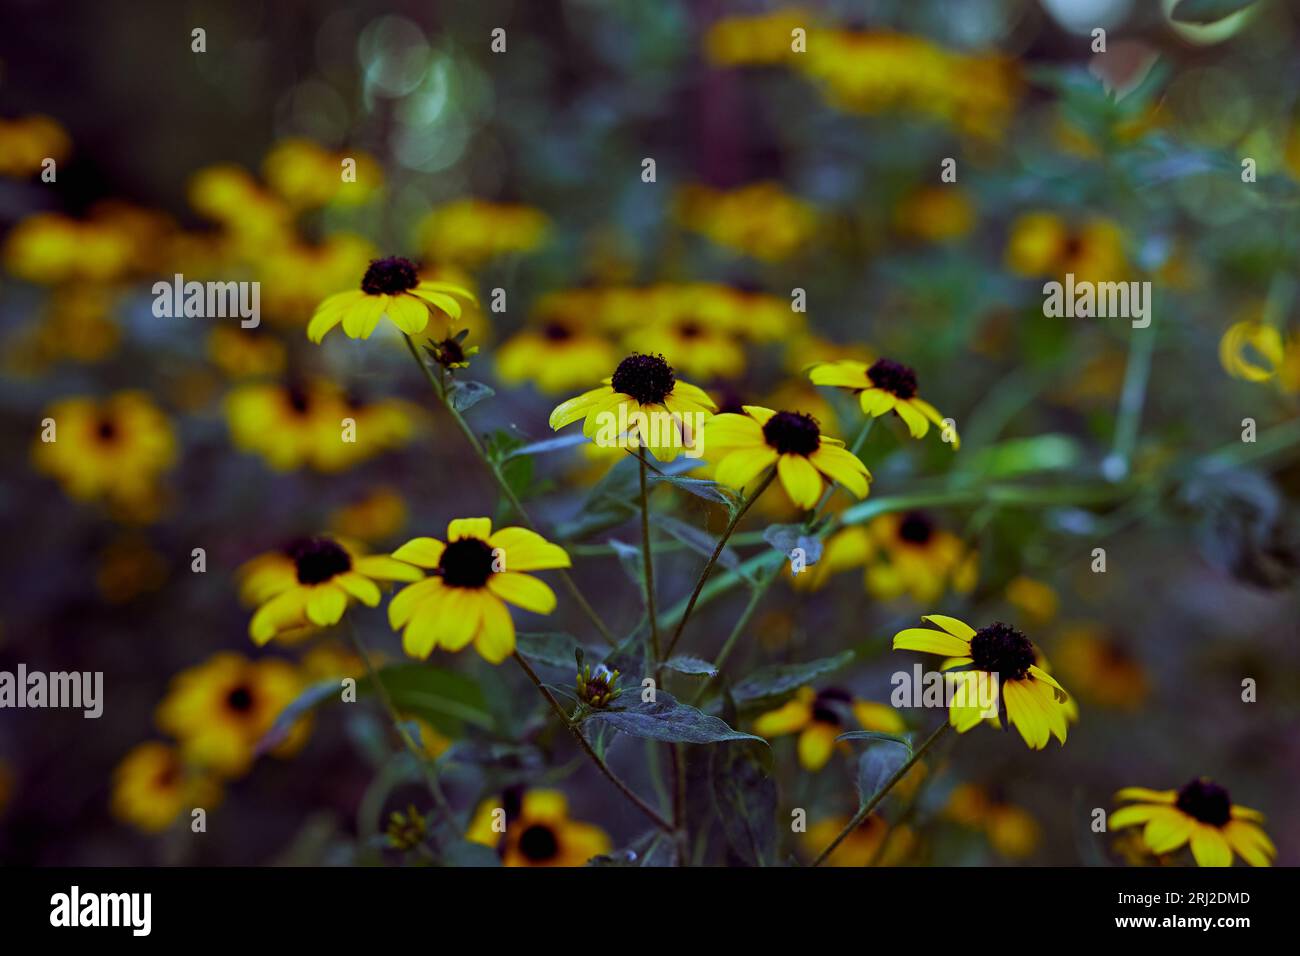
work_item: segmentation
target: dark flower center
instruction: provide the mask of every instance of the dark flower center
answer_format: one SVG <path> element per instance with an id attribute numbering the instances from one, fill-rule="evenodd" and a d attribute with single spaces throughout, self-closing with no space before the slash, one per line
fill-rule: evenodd
<path id="1" fill-rule="evenodd" d="M 1224 788 L 1202 778 L 1191 781 L 1179 790 L 1175 805 L 1181 811 L 1201 822 L 1216 827 L 1224 826 L 1231 819 L 1231 803 L 1229 792 Z"/>
<path id="2" fill-rule="evenodd" d="M 867 376 L 874 386 L 891 393 L 899 398 L 906 399 L 914 397 L 917 391 L 917 381 L 915 373 L 911 368 L 891 360 L 882 358 L 876 361 L 867 371 Z"/>
<path id="3" fill-rule="evenodd" d="M 317 537 L 300 540 L 289 547 L 288 553 L 295 563 L 298 581 L 302 584 L 318 584 L 350 570 L 352 565 L 350 555 L 338 544 L 329 538 Z"/>
<path id="4" fill-rule="evenodd" d="M 573 337 L 573 330 L 567 325 L 561 322 L 555 321 L 547 323 L 542 329 L 542 334 L 545 339 L 556 342 L 565 341 Z"/>
<path id="5" fill-rule="evenodd" d="M 486 542 L 476 538 L 462 538 L 447 544 L 439 563 L 439 571 L 445 584 L 452 587 L 471 588 L 482 588 L 493 573 L 494 558 L 493 550 Z"/>
<path id="6" fill-rule="evenodd" d="M 246 713 L 252 709 L 253 699 L 251 691 L 245 686 L 239 686 L 229 692 L 226 699 L 226 705 L 231 710 L 240 713 Z"/>
<path id="7" fill-rule="evenodd" d="M 821 690 L 813 701 L 812 713 L 813 721 L 838 726 L 843 723 L 841 714 L 842 708 L 851 702 L 853 696 L 848 692 L 835 686 Z"/>
<path id="8" fill-rule="evenodd" d="M 1022 632 L 1004 623 L 996 622 L 979 630 L 970 641 L 972 662 L 975 669 L 999 675 L 1000 681 L 1019 680 L 1025 677 L 1030 666 L 1035 663 L 1036 655 L 1032 644 Z"/>
<path id="9" fill-rule="evenodd" d="M 101 441 L 110 442 L 114 440 L 118 434 L 117 426 L 112 420 L 105 418 L 98 422 L 96 430 L 96 434 Z"/>
<path id="10" fill-rule="evenodd" d="M 928 516 L 919 511 L 909 511 L 903 515 L 897 530 L 897 535 L 900 540 L 915 544 L 926 544 L 934 534 L 934 525 Z"/>
<path id="11" fill-rule="evenodd" d="M 362 280 L 361 287 L 362 291 L 370 295 L 395 294 L 414 288 L 419 282 L 417 266 L 409 260 L 399 257 L 390 257 L 381 259 L 372 260 Z"/>
<path id="12" fill-rule="evenodd" d="M 629 395 L 641 405 L 661 404 L 672 392 L 675 385 L 675 373 L 662 355 L 654 355 L 634 353 L 621 361 L 613 375 L 611 383 L 615 392 Z"/>
<path id="13" fill-rule="evenodd" d="M 694 339 L 702 336 L 704 331 L 701 325 L 694 321 L 686 321 L 679 326 L 678 331 L 679 335 L 686 339 Z"/>
<path id="14" fill-rule="evenodd" d="M 437 348 L 439 361 L 444 365 L 455 365 L 464 363 L 466 358 L 464 350 L 460 342 L 452 338 L 448 338 L 437 344 Z"/>
<path id="15" fill-rule="evenodd" d="M 808 414 L 782 411 L 771 416 L 762 428 L 766 443 L 780 454 L 810 455 L 820 447 L 820 432 L 817 420 Z"/>
<path id="16" fill-rule="evenodd" d="M 525 858 L 533 862 L 545 862 L 551 860 L 558 854 L 559 848 L 558 841 L 553 831 L 549 827 L 539 824 L 534 824 L 526 829 L 519 838 L 519 849 Z"/>
<path id="17" fill-rule="evenodd" d="M 299 415 L 305 415 L 309 410 L 311 402 L 308 394 L 305 389 L 298 385 L 290 385 L 286 388 L 285 397 L 291 409 Z"/>

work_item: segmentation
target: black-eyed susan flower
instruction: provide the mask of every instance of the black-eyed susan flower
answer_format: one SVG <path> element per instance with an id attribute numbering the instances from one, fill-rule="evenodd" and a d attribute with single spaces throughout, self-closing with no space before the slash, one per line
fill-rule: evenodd
<path id="1" fill-rule="evenodd" d="M 708 380 L 739 377 L 745 370 L 746 355 L 740 336 L 744 317 L 730 307 L 732 300 L 718 295 L 714 286 L 687 285 L 679 287 L 671 286 L 647 297 L 647 308 L 623 336 L 626 346 L 637 352 L 672 355 L 676 366 L 689 376 Z"/>
<path id="2" fill-rule="evenodd" d="M 97 500 L 134 509 L 157 495 L 158 479 L 176 458 L 177 444 L 171 424 L 159 407 L 144 393 L 127 390 L 104 399 L 71 398 L 58 401 L 48 408 L 44 417 L 52 422 L 32 445 L 32 459 L 38 470 L 56 479 L 70 497 L 85 501 Z"/>
<path id="3" fill-rule="evenodd" d="M 236 653 L 219 652 L 200 665 L 176 674 L 155 715 L 158 728 L 178 739 L 185 762 L 228 778 L 244 774 L 253 763 L 259 741 L 270 730 L 277 717 L 304 689 L 303 677 L 289 662 L 277 659 L 250 660 Z M 297 723 L 283 742 L 271 752 L 277 756 L 289 756 L 304 744 L 310 731 L 309 717 Z"/>
<path id="4" fill-rule="evenodd" d="M 505 384 L 533 383 L 539 391 L 548 394 L 562 393 L 597 379 L 619 360 L 615 344 L 597 328 L 604 293 L 595 289 L 571 289 L 550 294 L 539 301 L 527 326 L 500 346 L 495 355 L 497 374 Z"/>
<path id="5" fill-rule="evenodd" d="M 892 646 L 896 650 L 912 650 L 946 656 L 945 670 L 970 664 L 970 668 L 950 675 L 954 686 L 949 708 L 951 725 L 963 734 L 985 718 L 998 725 L 1003 712 L 1031 749 L 1042 749 L 1054 735 L 1063 745 L 1072 713 L 1069 696 L 1039 663 L 1036 648 L 1022 632 L 999 621 L 977 630 L 956 618 L 933 614 L 921 618 L 936 628 L 908 628 L 895 635 Z M 984 699 L 993 696 L 994 713 L 990 713 Z"/>
<path id="6" fill-rule="evenodd" d="M 186 765 L 179 751 L 172 745 L 154 741 L 140 744 L 130 750 L 113 771 L 111 788 L 110 809 L 115 818 L 146 833 L 161 833 L 174 823 L 183 811 L 196 806 L 211 810 L 221 799 L 221 787 L 213 778 Z"/>
<path id="7" fill-rule="evenodd" d="M 608 853 L 612 845 L 608 836 L 600 827 L 568 818 L 567 798 L 557 790 L 534 789 L 521 793 L 514 791 L 483 801 L 478 808 L 466 832 L 466 840 L 497 849 L 504 865 L 510 867 L 571 867 L 584 865 L 593 857 Z"/>
<path id="8" fill-rule="evenodd" d="M 1077 281 L 1117 281 L 1127 276 L 1128 268 L 1124 252 L 1124 235 L 1120 227 L 1109 219 L 1094 217 L 1078 224 L 1069 224 L 1053 212 L 1030 212 L 1019 217 L 1012 225 L 1005 256 L 1007 267 L 1014 273 L 1028 277 L 1048 276 L 1058 278 L 1072 273 Z"/>
<path id="9" fill-rule="evenodd" d="M 995 794 L 975 784 L 963 783 L 953 788 L 944 810 L 944 815 L 963 826 L 983 831 L 993 849 L 1002 856 L 1012 859 L 1022 859 L 1032 855 L 1041 843 L 1041 827 L 1031 814 L 1024 808 L 1001 799 Z"/>
<path id="10" fill-rule="evenodd" d="M 250 383 L 236 387 L 225 397 L 224 408 L 232 442 L 238 449 L 260 455 L 273 470 L 284 471 L 315 464 L 320 449 L 332 441 L 340 441 L 343 414 L 340 389 L 322 380 L 309 379 L 272 383 Z"/>
<path id="11" fill-rule="evenodd" d="M 584 434 L 601 444 L 632 448 L 645 447 L 657 458 L 664 461 L 672 460 L 688 449 L 698 449 L 698 424 L 711 415 L 716 405 L 702 389 L 678 379 L 672 366 L 661 355 L 633 354 L 621 361 L 613 374 L 602 386 L 563 402 L 551 412 L 549 423 L 554 431 L 581 419 Z"/>
<path id="12" fill-rule="evenodd" d="M 1258 811 L 1233 804 L 1228 790 L 1205 778 L 1196 778 L 1177 790 L 1158 791 L 1139 787 L 1124 788 L 1116 794 L 1116 799 L 1131 803 L 1110 814 L 1108 824 L 1112 830 L 1141 824 L 1143 842 L 1152 853 L 1159 855 L 1172 853 L 1188 843 L 1198 866 L 1232 866 L 1234 853 L 1253 866 L 1270 866 L 1277 850 L 1260 825 L 1264 818 Z"/>
<path id="13" fill-rule="evenodd" d="M 862 412 L 873 417 L 879 417 L 891 411 L 895 412 L 906 424 L 912 437 L 920 439 L 927 434 L 932 423 L 940 428 L 945 440 L 950 437 L 954 451 L 960 446 L 956 428 L 949 426 L 934 406 L 919 397 L 917 377 L 912 368 L 882 357 L 871 364 L 850 360 L 841 360 L 814 365 L 810 370 L 810 379 L 814 384 L 848 389 L 858 396 Z"/>
<path id="14" fill-rule="evenodd" d="M 754 733 L 768 738 L 795 733 L 799 734 L 797 747 L 800 764 L 812 772 L 822 769 L 831 757 L 838 736 L 852 729 L 850 714 L 861 729 L 897 734 L 905 729 L 905 724 L 896 710 L 886 705 L 854 698 L 847 692 L 837 688 L 827 688 L 818 693 L 810 687 L 801 687 L 793 698 L 777 709 L 762 714 L 755 720 Z"/>
<path id="15" fill-rule="evenodd" d="M 1097 626 L 1086 624 L 1074 624 L 1063 628 L 1055 643 L 1053 656 L 1063 676 L 1082 699 L 1104 707 L 1131 711 L 1141 706 L 1149 691 L 1149 683 L 1145 669 L 1128 644 Z"/>
<path id="16" fill-rule="evenodd" d="M 836 867 L 895 866 L 903 864 L 917 846 L 916 832 L 904 823 L 891 828 L 880 814 L 872 813 L 853 831 L 845 837 L 822 865 Z M 821 819 L 807 828 L 800 841 L 806 857 L 811 860 L 838 835 L 849 822 L 849 817 L 840 816 Z"/>
<path id="17" fill-rule="evenodd" d="M 418 226 L 424 251 L 431 261 L 454 263 L 466 269 L 473 269 L 497 256 L 530 252 L 540 247 L 546 240 L 550 230 L 549 219 L 540 209 L 520 204 L 492 202 L 475 198 L 464 198 L 447 203 L 431 211 Z"/>
<path id="18" fill-rule="evenodd" d="M 428 576 L 401 590 L 389 603 L 388 616 L 393 630 L 402 630 L 404 649 L 409 656 L 426 659 L 437 646 L 455 652 L 472 642 L 480 655 L 492 663 L 499 663 L 515 651 L 515 628 L 507 603 L 540 614 L 550 614 L 556 606 L 556 595 L 543 581 L 525 572 L 570 567 L 568 553 L 531 530 L 511 526 L 493 532 L 490 518 L 467 518 L 450 521 L 446 543 L 430 537 L 413 538 L 394 552 L 393 558 L 428 571 Z"/>
<path id="19" fill-rule="evenodd" d="M 385 314 L 399 330 L 408 335 L 422 334 L 433 318 L 441 323 L 439 338 L 449 337 L 455 330 L 451 327 L 462 311 L 461 300 L 475 301 L 476 297 L 470 290 L 454 283 L 421 279 L 416 264 L 399 256 L 373 260 L 361 280 L 361 289 L 337 293 L 325 299 L 319 306 L 308 324 L 307 337 L 318 344 L 330 330 L 341 323 L 345 334 L 351 338 L 369 338 Z"/>
<path id="20" fill-rule="evenodd" d="M 738 488 L 750 486 L 759 475 L 774 466 L 781 485 L 796 506 L 808 510 L 817 504 L 825 487 L 823 478 L 839 483 L 859 498 L 867 496 L 871 476 L 865 465 L 854 455 L 843 448 L 843 442 L 823 435 L 816 419 L 809 415 L 793 411 L 776 411 L 758 406 L 744 406 L 744 414 L 726 413 L 712 417 L 704 427 L 704 454 L 717 464 L 714 475 L 719 483 Z"/>
<path id="21" fill-rule="evenodd" d="M 277 636 L 297 634 L 312 627 L 325 627 L 338 623 L 349 606 L 358 601 L 367 606 L 378 606 L 381 595 L 377 581 L 417 581 L 422 575 L 408 564 L 383 555 L 362 555 L 353 545 L 325 536 L 298 539 L 287 546 L 281 554 L 260 556 L 242 568 L 241 591 L 245 598 L 260 604 L 249 625 L 249 634 L 255 643 L 262 646 Z"/>
<path id="22" fill-rule="evenodd" d="M 868 592 L 881 600 L 890 600 L 906 595 L 922 605 L 938 600 L 949 588 L 958 593 L 969 593 L 976 583 L 978 554 L 967 548 L 955 534 L 939 527 L 931 515 L 918 509 L 906 512 L 883 515 L 871 522 L 867 530 L 875 545 L 874 559 L 866 564 L 865 582 Z"/>

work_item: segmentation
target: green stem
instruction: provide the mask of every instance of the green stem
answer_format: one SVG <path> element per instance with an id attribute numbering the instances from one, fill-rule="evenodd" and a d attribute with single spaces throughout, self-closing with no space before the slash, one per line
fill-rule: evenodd
<path id="1" fill-rule="evenodd" d="M 1141 415 L 1149 380 L 1155 341 L 1155 327 L 1153 323 L 1149 328 L 1133 330 L 1135 334 L 1131 345 L 1120 400 L 1112 452 L 1103 463 L 1104 472 L 1120 479 L 1128 474 L 1132 455 L 1137 441 Z"/>
<path id="2" fill-rule="evenodd" d="M 740 636 L 748 624 L 763 597 L 779 575 L 779 571 L 774 569 L 756 584 L 751 591 L 749 599 L 741 615 L 737 620 L 713 662 L 716 672 L 715 676 L 706 680 L 694 698 L 693 705 L 698 707 L 709 689 L 720 674 Z"/>
<path id="3" fill-rule="evenodd" d="M 650 530 L 647 484 L 647 464 L 643 450 L 638 449 L 640 488 L 640 501 L 643 567 L 645 599 L 651 637 L 651 645 L 654 659 L 659 661 L 661 649 L 659 626 L 656 614 L 652 548 Z"/>
<path id="4" fill-rule="evenodd" d="M 670 834 L 675 830 L 673 824 L 666 820 L 613 773 L 606 762 L 595 751 L 585 737 L 580 727 L 571 720 L 555 696 L 542 682 L 536 673 L 523 657 L 516 651 L 513 656 L 516 661 L 544 697 L 565 726 L 571 731 L 583 751 L 591 760 L 605 777 L 643 814 L 661 829 Z"/>
<path id="5" fill-rule="evenodd" d="M 776 474 L 775 467 L 769 471 L 756 489 L 733 514 L 719 539 L 713 552 L 708 560 L 680 617 L 672 637 L 662 657 L 656 656 L 660 663 L 671 655 L 676 647 L 705 585 L 734 530 L 753 504 L 772 482 Z"/>
<path id="6" fill-rule="evenodd" d="M 950 723 L 945 719 L 939 726 L 925 741 L 885 782 L 876 793 L 854 816 L 845 827 L 812 863 L 813 868 L 821 865 L 846 837 L 856 830 L 868 817 L 890 791 L 911 769 L 921 758 L 950 728 Z"/>
<path id="7" fill-rule="evenodd" d="M 412 356 L 425 375 L 438 398 L 456 423 L 477 456 L 491 472 L 498 486 L 522 521 L 532 531 L 540 533 L 539 529 L 503 475 L 498 464 L 490 458 L 466 420 L 450 401 L 446 389 L 422 358 L 409 335 L 403 334 L 404 339 Z M 572 577 L 566 570 L 561 569 L 557 572 L 572 597 L 606 642 L 612 646 L 616 644 L 615 638 L 598 614 L 578 588 Z"/>
<path id="8" fill-rule="evenodd" d="M 453 812 L 440 787 L 436 770 L 427 752 L 412 738 L 387 689 L 380 677 L 352 622 L 348 620 L 346 629 L 353 647 L 361 659 L 368 678 L 390 719 L 402 743 L 423 770 L 429 790 L 439 811 L 448 822 L 454 822 Z"/>

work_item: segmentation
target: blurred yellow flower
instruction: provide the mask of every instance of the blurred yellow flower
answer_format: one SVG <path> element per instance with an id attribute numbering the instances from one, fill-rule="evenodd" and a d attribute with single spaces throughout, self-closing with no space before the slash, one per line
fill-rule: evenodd
<path id="1" fill-rule="evenodd" d="M 214 326 L 207 336 L 207 352 L 210 359 L 226 376 L 233 379 L 269 377 L 279 375 L 285 368 L 286 355 L 284 346 L 276 337 L 255 329 L 245 329 L 237 325 L 224 324 Z"/>
<path id="2" fill-rule="evenodd" d="M 1116 795 L 1116 800 L 1133 802 L 1109 814 L 1108 827 L 1113 830 L 1141 824 L 1143 842 L 1151 853 L 1159 855 L 1170 853 L 1189 844 L 1197 865 L 1205 867 L 1227 867 L 1233 865 L 1234 852 L 1252 866 L 1269 867 L 1277 851 L 1261 825 L 1265 817 L 1257 811 L 1232 804 L 1229 791 L 1205 778 L 1197 778 L 1177 790 L 1157 791 L 1139 787 L 1123 788 Z"/>
<path id="3" fill-rule="evenodd" d="M 1080 624 L 1064 628 L 1058 638 L 1053 655 L 1063 675 L 1083 698 L 1104 707 L 1127 710 L 1134 710 L 1140 707 L 1147 697 L 1149 685 L 1145 670 L 1129 648 L 1095 626 Z"/>
<path id="4" fill-rule="evenodd" d="M 730 190 L 718 190 L 701 185 L 691 185 L 681 188 L 674 206 L 676 217 L 686 228 L 703 235 L 720 246 L 769 262 L 784 260 L 804 248 L 816 233 L 817 217 L 813 206 L 789 194 L 777 182 L 757 182 Z"/>
<path id="5" fill-rule="evenodd" d="M 156 721 L 160 729 L 178 739 L 185 761 L 223 777 L 238 777 L 247 772 L 256 757 L 257 745 L 271 728 L 281 711 L 300 695 L 305 686 L 299 673 L 287 661 L 271 658 L 253 661 L 232 652 L 220 652 L 198 665 L 177 674 L 156 711 Z M 290 756 L 304 744 L 310 732 L 310 716 L 297 722 L 283 741 L 270 752 L 277 756 Z"/>
<path id="6" fill-rule="evenodd" d="M 917 841 L 915 832 L 904 823 L 891 828 L 878 813 L 873 813 L 840 843 L 822 865 L 833 867 L 898 866 L 905 862 L 915 849 Z M 801 846 L 808 859 L 813 859 L 850 823 L 847 816 L 825 818 L 811 825 L 801 838 Z"/>
<path id="7" fill-rule="evenodd" d="M 109 225 L 91 220 L 79 220 L 57 213 L 38 213 L 20 221 L 6 237 L 3 251 L 4 267 L 16 277 L 40 284 L 53 284 L 65 282 L 110 282 L 123 278 L 134 266 L 134 243 L 130 236 Z"/>
<path id="8" fill-rule="evenodd" d="M 495 848 L 506 867 L 581 867 L 593 857 L 608 853 L 612 846 L 609 836 L 600 827 L 570 819 L 566 798 L 560 791 L 533 789 L 521 794 L 508 794 L 483 801 L 479 806 L 466 831 L 466 840 Z"/>
<path id="9" fill-rule="evenodd" d="M 571 289 L 547 295 L 538 302 L 529 325 L 500 345 L 495 354 L 497 374 L 505 385 L 518 385 L 531 380 L 542 393 L 553 394 L 565 392 L 596 379 L 618 361 L 618 353 L 613 343 L 598 331 L 601 296 L 599 290 Z"/>
<path id="10" fill-rule="evenodd" d="M 969 234 L 975 223 L 976 215 L 974 206 L 966 192 L 955 185 L 926 186 L 905 196 L 896 208 L 894 214 L 894 227 L 903 235 L 933 243 L 951 242 Z"/>
<path id="11" fill-rule="evenodd" d="M 47 158 L 60 164 L 68 155 L 72 146 L 69 137 L 57 121 L 43 115 L 30 115 L 7 120 L 0 118 L 0 176 L 26 177 L 41 171 Z"/>
<path id="12" fill-rule="evenodd" d="M 754 720 L 754 734 L 769 738 L 795 733 L 799 734 L 797 748 L 800 765 L 812 772 L 820 771 L 829 760 L 836 746 L 836 737 L 855 728 L 848 723 L 850 713 L 861 730 L 900 734 L 907 727 L 897 710 L 887 705 L 857 699 L 847 692 L 836 688 L 828 688 L 818 692 L 807 686 L 799 688 L 796 695 L 779 708 L 763 713 Z M 840 742 L 841 749 L 848 751 L 847 742 Z"/>
<path id="13" fill-rule="evenodd" d="M 220 802 L 222 794 L 220 784 L 210 776 L 185 765 L 180 753 L 175 747 L 159 742 L 145 742 L 129 751 L 113 771 L 110 808 L 115 818 L 146 833 L 153 834 L 166 830 L 184 813 L 196 808 L 210 810 Z"/>
<path id="14" fill-rule="evenodd" d="M 334 510 L 329 519 L 330 529 L 344 537 L 370 542 L 382 541 L 396 535 L 407 523 L 409 512 L 405 500 L 397 490 L 388 486 L 379 486 L 361 497 Z"/>
<path id="15" fill-rule="evenodd" d="M 548 217 L 538 209 L 526 205 L 499 203 L 469 198 L 446 203 L 432 211 L 419 224 L 421 248 L 431 261 L 453 263 L 463 268 L 473 270 L 487 261 L 498 256 L 535 251 L 546 241 L 550 228 Z"/>
<path id="16" fill-rule="evenodd" d="M 177 445 L 170 421 L 145 393 L 127 390 L 104 399 L 72 398 L 60 400 L 46 410 L 40 434 L 31 448 L 36 469 L 56 479 L 70 497 L 86 501 L 99 500 L 133 509 L 146 505 L 158 495 L 158 478 L 176 459 Z"/>
<path id="17" fill-rule="evenodd" d="M 997 853 L 1010 859 L 1023 859 L 1032 855 L 1041 843 L 1041 828 L 1032 815 L 1023 808 L 992 797 L 987 791 L 973 784 L 960 784 L 953 789 L 944 811 L 946 816 L 967 827 L 983 830 L 990 844 Z"/>
<path id="18" fill-rule="evenodd" d="M 865 580 L 867 591 L 880 600 L 890 600 L 905 595 L 920 604 L 933 604 L 950 589 L 961 595 L 974 590 L 978 569 L 978 554 L 966 548 L 956 535 L 938 526 L 932 516 L 920 510 L 912 511 L 882 515 L 871 522 L 867 529 L 875 545 L 874 558 L 866 563 Z"/>
<path id="19" fill-rule="evenodd" d="M 1008 602 L 1022 614 L 1030 625 L 1039 627 L 1051 621 L 1056 615 L 1059 603 L 1058 595 L 1050 585 L 1023 575 L 1018 575 L 1007 584 L 1005 594 Z"/>
<path id="20" fill-rule="evenodd" d="M 374 195 L 382 185 L 383 175 L 378 163 L 367 154 L 354 150 L 338 152 L 328 150 L 309 140 L 287 139 L 276 144 L 263 161 L 263 174 L 270 188 L 296 210 L 313 209 L 333 202 L 350 205 L 363 203 Z"/>
<path id="21" fill-rule="evenodd" d="M 725 17 L 715 22 L 704 36 L 705 57 L 712 63 L 721 67 L 754 66 L 772 66 L 794 61 L 801 54 L 795 51 L 795 29 L 803 29 L 806 34 L 812 22 L 808 12 L 798 8 L 784 8 L 752 16 L 741 15 Z"/>
<path id="22" fill-rule="evenodd" d="M 1116 222 L 1100 217 L 1092 217 L 1073 227 L 1054 212 L 1031 212 L 1020 216 L 1012 223 L 1005 255 L 1006 265 L 1012 272 L 1025 277 L 1049 277 L 1058 279 L 1072 273 L 1077 281 L 1102 282 L 1124 281 L 1129 271 L 1124 250 L 1124 234 Z"/>

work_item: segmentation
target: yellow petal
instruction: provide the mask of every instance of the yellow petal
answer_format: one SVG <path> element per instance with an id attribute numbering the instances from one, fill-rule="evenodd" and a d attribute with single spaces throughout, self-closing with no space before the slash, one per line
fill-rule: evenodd
<path id="1" fill-rule="evenodd" d="M 759 474 L 774 463 L 778 457 L 776 451 L 764 445 L 759 447 L 736 450 L 728 454 L 719 462 L 714 474 L 715 480 L 720 484 L 739 489 L 749 486 Z"/>
<path id="2" fill-rule="evenodd" d="M 968 656 L 970 652 L 969 642 L 942 631 L 926 628 L 909 628 L 899 632 L 894 636 L 892 647 L 896 650 L 910 650 L 943 655 L 949 657 L 957 657 Z"/>
<path id="3" fill-rule="evenodd" d="M 464 518 L 452 520 L 449 524 L 447 533 L 448 541 L 454 541 L 464 538 L 475 538 L 486 542 L 492 534 L 491 518 Z"/>
<path id="4" fill-rule="evenodd" d="M 1227 867 L 1232 865 L 1233 859 L 1232 849 L 1224 835 L 1217 829 L 1204 824 L 1195 828 L 1191 835 L 1191 847 L 1193 855 L 1200 867 Z"/>
<path id="5" fill-rule="evenodd" d="M 366 295 L 347 310 L 342 320 L 344 333 L 351 338 L 368 338 L 373 331 L 388 304 L 390 297 L 386 295 Z"/>
<path id="6" fill-rule="evenodd" d="M 328 626 L 338 622 L 347 608 L 347 593 L 342 589 L 331 582 L 317 585 L 310 590 L 307 597 L 306 608 L 307 617 L 313 623 L 319 626 Z"/>
<path id="7" fill-rule="evenodd" d="M 559 546 L 549 542 L 536 532 L 520 527 L 507 527 L 497 531 L 488 538 L 488 543 L 493 549 L 501 548 L 505 571 L 529 571 L 571 567 L 571 561 L 566 552 Z"/>
<path id="8" fill-rule="evenodd" d="M 808 460 L 802 456 L 786 454 L 779 456 L 777 466 L 781 483 L 794 504 L 805 510 L 809 510 L 816 506 L 823 489 L 823 484 L 821 476 Z"/>
<path id="9" fill-rule="evenodd" d="M 854 455 L 843 449 L 823 444 L 809 457 L 812 464 L 831 479 L 838 482 L 859 498 L 865 497 L 868 492 L 869 473 L 864 465 Z"/>
<path id="10" fill-rule="evenodd" d="M 306 624 L 305 609 L 306 589 L 299 587 L 282 593 L 263 605 L 252 617 L 249 627 L 249 633 L 254 642 L 260 646 L 265 644 L 280 632 Z"/>
<path id="11" fill-rule="evenodd" d="M 514 652 L 516 644 L 514 624 L 507 606 L 499 600 L 492 599 L 482 602 L 482 618 L 478 633 L 475 639 L 475 648 L 483 658 L 494 664 L 500 663 Z"/>
<path id="12" fill-rule="evenodd" d="M 443 590 L 441 578 L 433 577 L 405 587 L 393 597 L 388 606 L 388 617 L 390 625 L 394 630 L 399 629 L 409 621 L 417 607 L 426 599 Z"/>
<path id="13" fill-rule="evenodd" d="M 552 613 L 556 605 L 556 597 L 551 588 L 539 579 L 526 574 L 507 572 L 494 574 L 488 579 L 487 588 L 500 598 L 524 609 L 544 614 Z"/>
<path id="14" fill-rule="evenodd" d="M 975 629 L 960 620 L 950 616 L 935 614 L 923 615 L 922 620 L 932 623 L 941 628 L 948 633 L 967 641 L 974 637 L 976 633 Z"/>
<path id="15" fill-rule="evenodd" d="M 424 568 L 430 569 L 438 567 L 445 547 L 444 543 L 431 537 L 419 537 L 410 540 L 394 551 L 392 556 L 398 560 Z"/>
<path id="16" fill-rule="evenodd" d="M 924 416 L 906 401 L 898 401 L 895 405 L 894 409 L 907 426 L 912 437 L 918 439 L 924 437 L 929 429 L 929 423 Z"/>
<path id="17" fill-rule="evenodd" d="M 550 426 L 554 431 L 584 417 L 589 409 L 595 402 L 613 393 L 612 389 L 608 386 L 602 386 L 579 395 L 560 404 L 552 412 L 549 419 Z"/>
<path id="18" fill-rule="evenodd" d="M 389 318 L 401 331 L 409 335 L 414 335 L 423 331 L 429 323 L 430 316 L 428 308 L 422 301 L 407 295 L 392 296 L 386 311 Z"/>
<path id="19" fill-rule="evenodd" d="M 798 698 L 793 698 L 777 709 L 763 713 L 756 718 L 754 724 L 754 733 L 765 738 L 769 738 L 799 731 L 810 722 L 812 714 L 812 709 L 809 701 Z"/>
<path id="20" fill-rule="evenodd" d="M 381 599 L 381 593 L 379 587 L 370 579 L 356 572 L 346 572 L 333 579 L 334 583 L 338 584 L 352 597 L 369 607 L 376 607 Z"/>
<path id="21" fill-rule="evenodd" d="M 823 768 L 828 761 L 833 751 L 835 739 L 839 732 L 839 728 L 829 724 L 813 721 L 800 735 L 797 748 L 801 765 L 810 771 L 815 772 Z"/>

